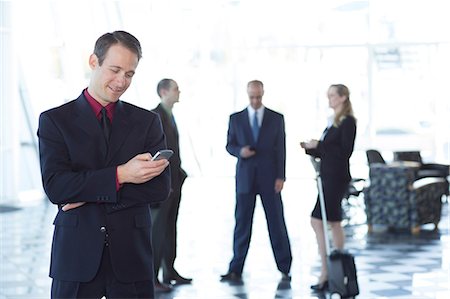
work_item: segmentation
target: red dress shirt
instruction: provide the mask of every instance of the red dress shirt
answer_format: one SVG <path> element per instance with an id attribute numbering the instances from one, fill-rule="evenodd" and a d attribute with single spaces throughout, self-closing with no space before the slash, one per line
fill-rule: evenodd
<path id="1" fill-rule="evenodd" d="M 97 119 L 100 121 L 101 117 L 101 110 L 103 106 L 91 96 L 86 88 L 83 93 L 87 101 L 90 105 Z M 109 118 L 111 125 L 112 123 L 115 109 L 116 105 L 116 102 L 112 103 L 107 104 L 105 107 L 107 113 L 107 117 Z M 117 167 L 116 170 L 116 190 L 118 191 L 122 185 L 121 185 L 118 180 Z"/>

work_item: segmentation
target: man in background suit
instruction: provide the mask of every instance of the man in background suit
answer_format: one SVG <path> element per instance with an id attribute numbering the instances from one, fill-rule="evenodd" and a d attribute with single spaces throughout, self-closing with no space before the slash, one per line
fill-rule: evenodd
<path id="1" fill-rule="evenodd" d="M 92 71 L 89 85 L 78 98 L 59 107 L 48 110 L 40 115 L 38 132 L 43 186 L 49 200 L 59 208 L 54 222 L 55 227 L 51 255 L 50 275 L 53 279 L 51 294 L 53 298 L 154 298 L 151 241 L 151 224 L 150 203 L 166 200 L 170 190 L 170 177 L 167 160 L 151 161 L 152 156 L 159 150 L 167 148 L 159 117 L 154 113 L 119 100 L 130 85 L 141 57 L 141 45 L 135 37 L 123 30 L 101 35 L 95 45 L 94 52 L 89 59 L 89 65 Z"/>
<path id="2" fill-rule="evenodd" d="M 265 213 L 273 252 L 277 266 L 282 275 L 282 281 L 290 281 L 290 270 L 292 259 L 290 244 L 284 219 L 281 195 L 285 179 L 285 135 L 283 115 L 278 113 L 263 106 L 262 99 L 264 92 L 264 87 L 261 81 L 256 80 L 248 82 L 247 89 L 250 105 L 245 109 L 230 116 L 226 150 L 238 159 L 236 167 L 236 191 L 235 224 L 233 244 L 233 257 L 230 263 L 228 273 L 221 276 L 221 281 L 240 281 L 246 257 L 249 247 L 251 236 L 253 217 L 256 199 L 256 195 L 260 195 Z"/>
<path id="3" fill-rule="evenodd" d="M 180 93 L 178 85 L 173 79 L 162 79 L 157 86 L 157 92 L 162 102 L 152 111 L 157 113 L 160 117 L 165 135 L 168 148 L 173 150 L 174 153 L 170 159 L 171 181 L 171 191 L 168 199 L 165 201 L 152 206 L 152 212 L 153 222 L 152 235 L 154 255 L 155 287 L 156 291 L 167 292 L 172 290 L 171 285 L 187 284 L 191 283 L 192 279 L 183 277 L 175 270 L 174 265 L 176 257 L 177 219 L 181 197 L 181 192 L 182 186 L 187 176 L 186 172 L 181 167 L 181 161 L 179 147 L 179 137 L 175 119 L 172 113 L 173 105 L 178 102 Z M 160 268 L 162 268 L 163 276 L 163 283 L 159 283 L 158 276 Z"/>

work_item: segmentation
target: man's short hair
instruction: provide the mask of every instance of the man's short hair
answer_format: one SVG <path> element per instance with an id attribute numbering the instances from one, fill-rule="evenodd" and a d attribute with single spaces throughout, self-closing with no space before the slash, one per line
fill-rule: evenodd
<path id="1" fill-rule="evenodd" d="M 139 61 L 142 56 L 142 51 L 140 43 L 136 37 L 127 32 L 123 31 L 115 31 L 111 33 L 106 33 L 100 37 L 98 39 L 95 44 L 94 50 L 94 54 L 97 56 L 100 67 L 101 66 L 106 56 L 107 52 L 111 46 L 119 43 L 125 47 L 129 50 L 137 55 Z"/>
<path id="2" fill-rule="evenodd" d="M 169 79 L 165 78 L 160 81 L 157 86 L 157 93 L 160 98 L 161 96 L 161 91 L 164 90 L 169 90 L 171 86 L 172 82 L 174 82 L 174 80 L 173 79 Z"/>
<path id="3" fill-rule="evenodd" d="M 247 88 L 248 88 L 252 85 L 260 85 L 264 90 L 264 86 L 262 81 L 257 80 L 253 80 L 249 82 L 248 81 Z"/>

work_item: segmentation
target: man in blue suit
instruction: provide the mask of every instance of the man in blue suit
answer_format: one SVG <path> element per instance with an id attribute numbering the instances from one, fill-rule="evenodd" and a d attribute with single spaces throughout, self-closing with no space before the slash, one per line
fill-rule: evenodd
<path id="1" fill-rule="evenodd" d="M 236 193 L 235 224 L 233 244 L 233 257 L 230 263 L 228 273 L 221 276 L 221 281 L 240 281 L 245 260 L 249 247 L 251 237 L 253 217 L 256 199 L 256 195 L 260 195 L 265 213 L 273 252 L 277 266 L 282 275 L 282 281 L 290 281 L 290 270 L 292 259 L 289 240 L 285 223 L 281 195 L 285 179 L 285 140 L 284 119 L 283 115 L 263 106 L 262 101 L 264 93 L 264 87 L 261 81 L 256 80 L 248 82 L 247 89 L 250 105 L 245 109 L 230 116 L 227 144 L 226 148 L 229 153 L 237 158 L 236 173 Z"/>
<path id="2" fill-rule="evenodd" d="M 141 57 L 140 43 L 135 37 L 123 30 L 101 35 L 95 45 L 94 52 L 89 59 L 89 65 L 92 71 L 89 85 L 77 99 L 42 113 L 40 117 L 38 130 L 41 168 L 44 189 L 50 201 L 59 207 L 54 223 L 55 227 L 51 255 L 50 275 L 53 279 L 51 294 L 53 298 L 154 298 L 151 238 L 151 224 L 150 203 L 162 201 L 167 198 L 170 190 L 170 174 L 167 160 L 151 161 L 152 156 L 159 150 L 167 147 L 159 117 L 154 113 L 119 100 L 130 84 Z"/>

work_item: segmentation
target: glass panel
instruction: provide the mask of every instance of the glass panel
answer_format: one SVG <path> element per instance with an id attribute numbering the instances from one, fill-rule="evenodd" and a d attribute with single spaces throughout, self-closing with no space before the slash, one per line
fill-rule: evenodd
<path id="1" fill-rule="evenodd" d="M 425 132 L 419 139 L 420 148 L 430 160 L 449 161 L 448 142 L 439 132 L 448 129 L 449 102 L 444 90 L 446 73 L 450 65 L 448 54 L 450 37 L 444 28 L 450 28 L 450 20 L 446 15 L 446 0 L 420 1 L 343 1 L 251 0 L 243 1 L 169 0 L 149 1 L 15 1 L 12 12 L 14 50 L 21 90 L 28 100 L 32 122 L 37 128 L 37 119 L 40 112 L 76 98 L 88 83 L 90 70 L 87 63 L 95 41 L 104 32 L 125 28 L 141 40 L 144 55 L 133 83 L 122 99 L 148 109 L 155 107 L 159 101 L 155 91 L 157 82 L 166 76 L 178 81 L 182 94 L 174 110 L 180 130 L 183 163 L 191 175 L 234 175 L 234 160 L 224 150 L 229 114 L 247 106 L 246 83 L 255 78 L 263 80 L 266 87 L 264 102 L 267 106 L 285 114 L 288 148 L 288 175 L 300 176 L 308 163 L 298 146 L 300 140 L 320 136 L 329 112 L 326 96 L 327 87 L 333 83 L 344 83 L 350 88 L 358 125 L 357 149 L 362 151 L 369 147 L 398 148 L 397 143 L 379 141 L 377 131 L 401 125 L 409 130 Z"/>

